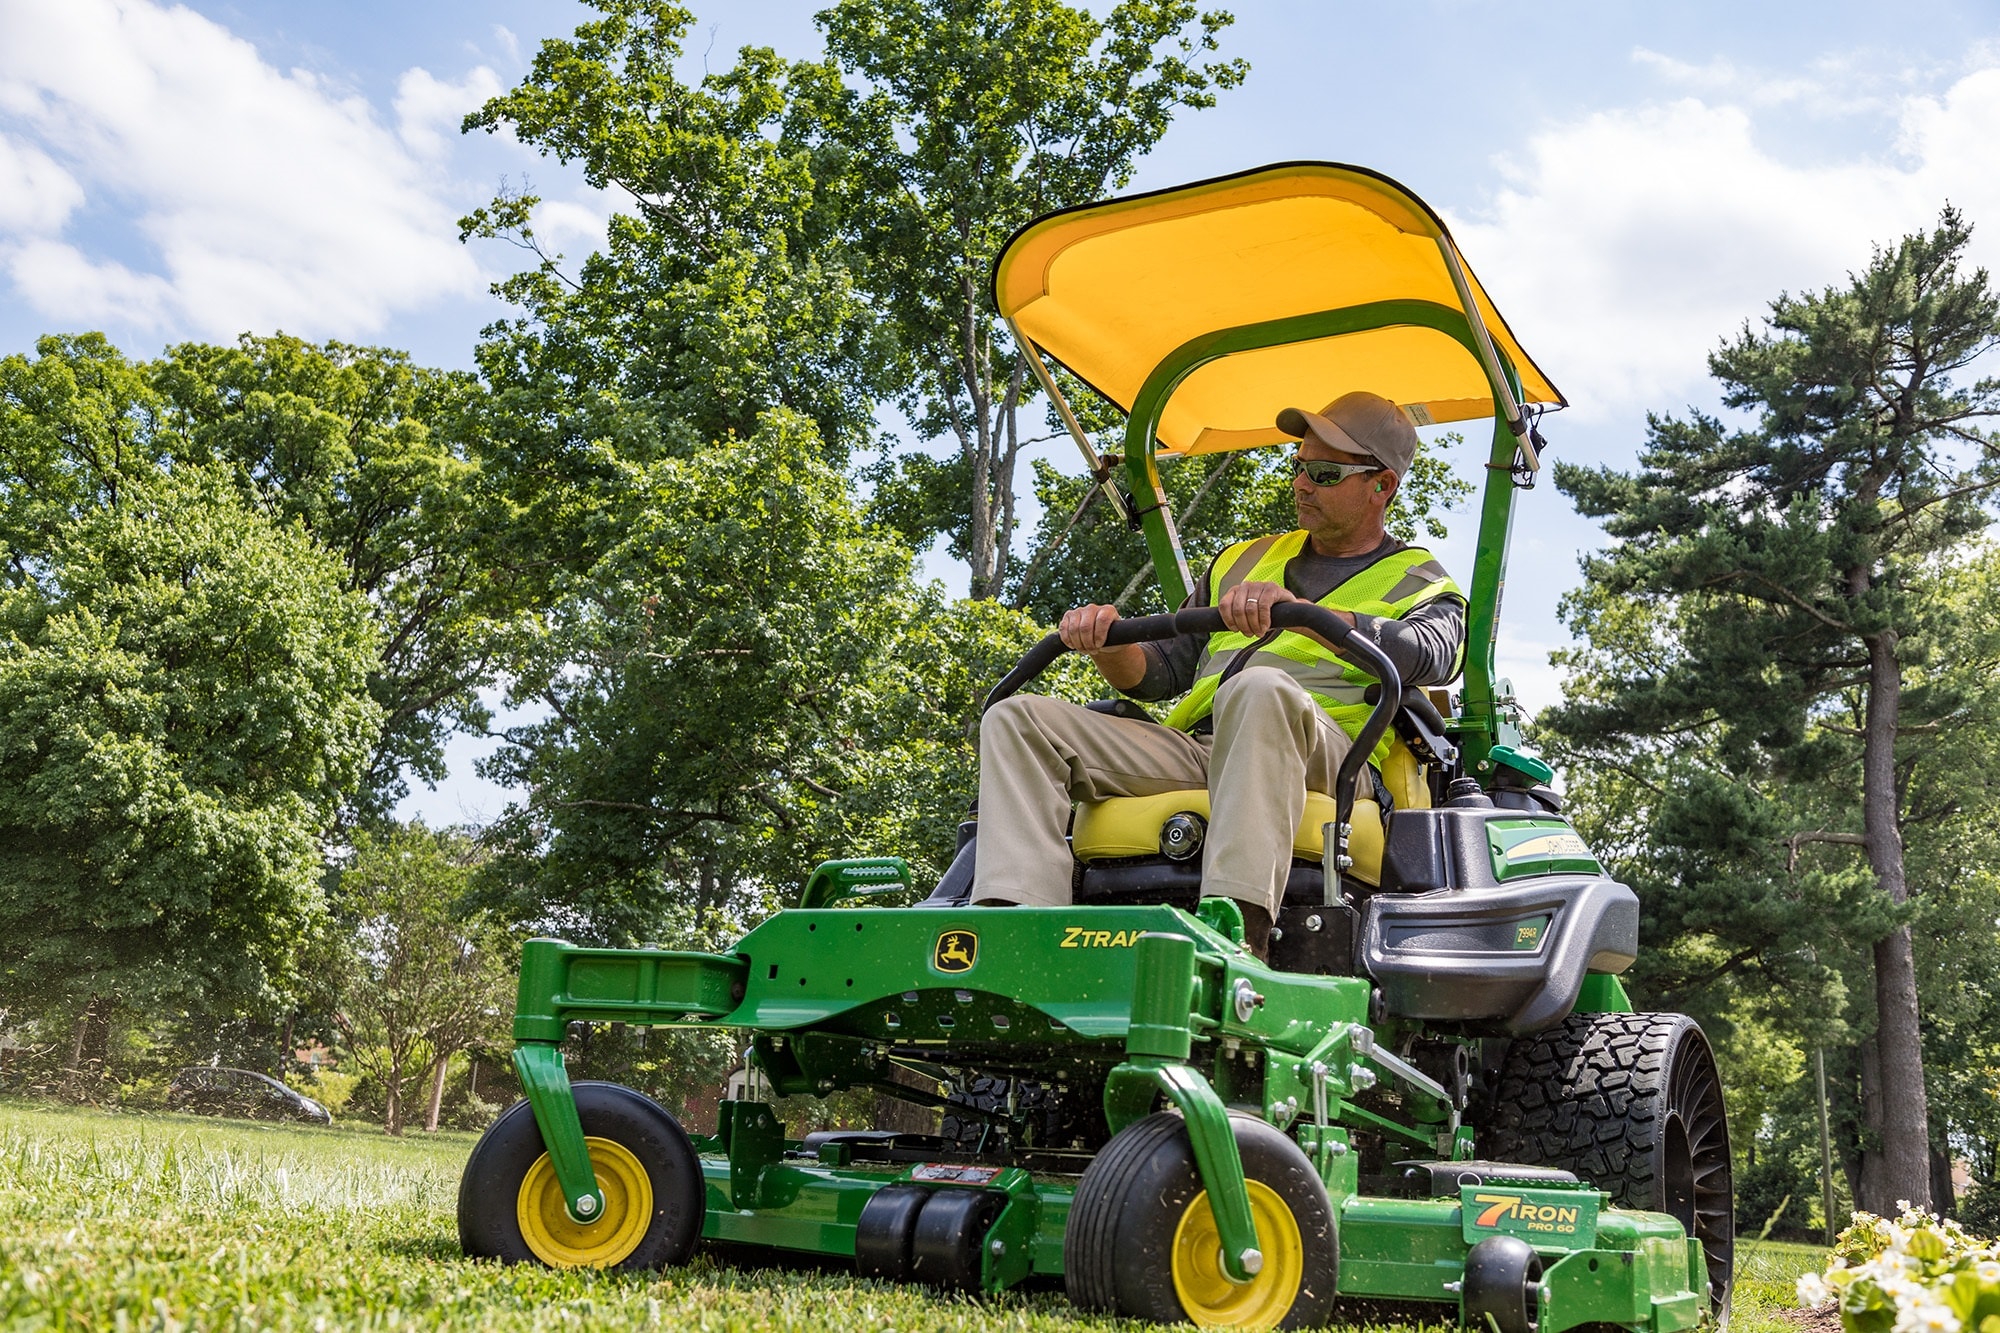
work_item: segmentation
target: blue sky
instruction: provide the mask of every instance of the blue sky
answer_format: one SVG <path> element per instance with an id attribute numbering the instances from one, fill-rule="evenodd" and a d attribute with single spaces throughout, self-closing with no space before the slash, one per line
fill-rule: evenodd
<path id="1" fill-rule="evenodd" d="M 1396 177 L 1441 211 L 1515 330 L 1574 405 L 1544 427 L 1560 456 L 1619 464 L 1643 442 L 1646 412 L 1708 404 L 1704 354 L 1781 290 L 1821 286 L 1868 262 L 1870 245 L 1925 225 L 1948 199 L 1979 223 L 1978 255 L 2000 268 L 2000 9 L 1989 3 L 1545 3 L 1530 5 L 1435 0 L 1358 4 L 1258 0 L 1239 4 L 1223 50 L 1251 62 L 1246 86 L 1178 122 L 1132 183 L 1140 190 L 1292 157 L 1358 162 Z M 520 77 L 539 39 L 566 33 L 589 11 L 565 0 L 444 0 L 304 5 L 267 0 L 162 5 L 151 0 L 0 0 L 0 354 L 28 351 L 41 333 L 102 328 L 135 357 L 176 341 L 274 330 L 405 348 L 427 363 L 466 367 L 480 327 L 503 312 L 485 288 L 516 261 L 502 244 L 459 245 L 454 222 L 508 178 L 546 197 L 540 230 L 575 258 L 589 251 L 617 202 L 503 137 L 457 135 L 460 116 Z M 1555 608 L 1599 534 L 1546 485 L 1524 498 L 1508 589 L 1502 663 L 1533 707 L 1553 701 L 1561 685 L 1546 656 L 1565 639 Z M 687 67 L 725 67 L 744 43 L 805 57 L 820 49 L 810 3 L 696 3 Z M 454 779 L 406 807 L 439 822 L 496 815 L 505 795 L 471 777 L 469 740 L 453 746 Z M 1470 516 L 1441 550 L 1454 569 L 1470 570 Z"/>

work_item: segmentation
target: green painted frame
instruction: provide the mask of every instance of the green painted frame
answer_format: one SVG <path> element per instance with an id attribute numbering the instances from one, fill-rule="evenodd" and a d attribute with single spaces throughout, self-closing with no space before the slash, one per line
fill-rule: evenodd
<path id="1" fill-rule="evenodd" d="M 1166 604 L 1176 608 L 1191 592 L 1191 574 L 1157 471 L 1158 425 L 1169 399 L 1188 376 L 1207 364 L 1243 352 L 1397 326 L 1427 327 L 1453 338 L 1484 368 L 1486 364 L 1464 312 L 1429 301 L 1390 300 L 1278 319 L 1209 332 L 1183 343 L 1157 365 L 1136 396 L 1125 427 L 1125 463 L 1138 517 Z M 1469 772 L 1490 771 L 1489 749 L 1513 737 L 1513 725 L 1496 685 L 1495 648 L 1514 509 L 1513 471 L 1520 445 L 1503 412 L 1496 408 L 1468 606 L 1467 641 L 1462 707 L 1454 725 Z M 1519 376 L 1496 347 L 1510 389 L 1519 398 Z M 1487 376 L 1497 405 L 1503 397 L 1489 370 Z"/>

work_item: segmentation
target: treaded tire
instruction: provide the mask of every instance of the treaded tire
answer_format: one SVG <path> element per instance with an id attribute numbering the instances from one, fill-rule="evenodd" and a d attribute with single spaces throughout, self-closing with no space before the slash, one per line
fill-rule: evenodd
<path id="1" fill-rule="evenodd" d="M 1177 1113 L 1161 1112 L 1139 1120 L 1111 1139 L 1079 1180 L 1065 1232 L 1064 1258 L 1068 1296 L 1080 1309 L 1168 1323 L 1196 1320 L 1180 1299 L 1174 1268 L 1179 1227 L 1202 1190 L 1184 1122 Z M 1327 1323 L 1333 1311 L 1339 1255 L 1335 1218 L 1325 1188 L 1303 1152 L 1283 1133 L 1254 1116 L 1230 1115 L 1247 1180 L 1265 1187 L 1297 1226 L 1296 1282 L 1276 1327 L 1307 1328 Z M 1267 1253 L 1264 1275 L 1277 1273 L 1288 1258 Z M 1260 1224 L 1260 1241 L 1271 1245 Z"/>
<path id="2" fill-rule="evenodd" d="M 678 1121 L 655 1101 L 634 1089 L 606 1082 L 582 1081 L 571 1085 L 585 1136 L 611 1140 L 636 1158 L 651 1184 L 652 1214 L 634 1249 L 613 1267 L 620 1269 L 655 1269 L 685 1263 L 698 1241 L 705 1214 L 706 1190 L 697 1154 Z M 456 1210 L 461 1244 L 467 1256 L 510 1262 L 541 1262 L 524 1237 L 517 1210 L 524 1181 L 547 1149 L 529 1103 L 523 1099 L 504 1111 L 477 1143 L 462 1173 Z M 611 1225 L 617 1220 L 609 1216 L 599 1226 Z"/>
<path id="3" fill-rule="evenodd" d="M 1703 1245 L 1709 1272 L 1711 1309 L 1726 1318 L 1733 1281 L 1733 1187 L 1728 1130 L 1720 1080 L 1709 1044 L 1695 1020 L 1681 1014 L 1574 1014 L 1555 1028 L 1512 1042 L 1503 1066 L 1490 1124 L 1481 1132 L 1483 1158 L 1564 1168 L 1609 1193 L 1615 1205 L 1671 1214 Z"/>

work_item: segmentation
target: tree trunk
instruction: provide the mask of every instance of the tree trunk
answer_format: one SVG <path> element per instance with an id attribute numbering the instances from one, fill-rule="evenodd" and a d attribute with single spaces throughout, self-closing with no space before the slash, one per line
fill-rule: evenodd
<path id="1" fill-rule="evenodd" d="M 96 997 L 92 996 L 76 1023 L 71 1055 L 66 1068 L 73 1073 L 80 1073 L 90 1025 L 94 1015 L 97 1003 Z"/>
<path id="2" fill-rule="evenodd" d="M 1948 1150 L 1933 1148 L 1930 1154 L 1930 1174 L 1932 1209 L 1942 1216 L 1953 1216 L 1956 1210 L 1956 1197 L 1953 1179 L 1953 1160 Z"/>
<path id="3" fill-rule="evenodd" d="M 1873 948 L 1877 1026 L 1874 1042 L 1878 1064 L 1865 1118 L 1878 1137 L 1864 1148 L 1861 1192 L 1856 1204 L 1865 1211 L 1892 1217 L 1900 1201 L 1927 1208 L 1930 1202 L 1930 1143 L 1913 950 L 1909 927 L 1901 926 Z M 1898 905 L 1908 898 L 1898 816 L 1894 753 L 1899 713 L 1901 680 L 1895 631 L 1886 631 L 1869 639 L 1870 679 L 1863 754 L 1863 824 L 1869 858 L 1881 891 Z"/>
<path id="4" fill-rule="evenodd" d="M 449 1059 L 448 1054 L 441 1054 L 435 1062 L 425 1120 L 425 1131 L 433 1133 L 437 1131 L 441 1112 L 441 1104 L 445 1088 Z"/>
<path id="5" fill-rule="evenodd" d="M 401 1098 L 402 1069 L 400 1060 L 392 1060 L 385 1082 L 385 1131 L 392 1136 L 400 1136 L 403 1132 Z"/>

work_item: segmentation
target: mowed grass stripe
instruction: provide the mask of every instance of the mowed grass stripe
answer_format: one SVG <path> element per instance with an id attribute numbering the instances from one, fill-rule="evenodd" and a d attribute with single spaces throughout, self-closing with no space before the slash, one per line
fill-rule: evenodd
<path id="1" fill-rule="evenodd" d="M 612 1274 L 475 1263 L 458 1254 L 454 1213 L 458 1176 L 474 1136 L 448 1133 L 393 1140 L 363 1128 L 295 1128 L 177 1116 L 125 1116 L 0 1102 L 0 1325 L 8 1329 L 522 1329 L 566 1326 L 771 1330 L 1081 1330 L 1144 1327 L 1075 1313 L 1056 1290 L 1039 1290 L 974 1301 L 863 1281 L 834 1268 L 733 1266 L 703 1255 L 683 1270 L 659 1274 Z M 1792 1279 L 1819 1261 L 1811 1247 L 1765 1245 L 1746 1264 L 1733 1326 L 1744 1333 L 1785 1328 Z"/>

